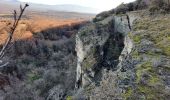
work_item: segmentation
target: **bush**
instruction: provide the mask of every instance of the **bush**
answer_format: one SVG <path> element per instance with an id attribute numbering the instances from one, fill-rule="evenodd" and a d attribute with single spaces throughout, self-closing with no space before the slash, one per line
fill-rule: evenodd
<path id="1" fill-rule="evenodd" d="M 134 3 L 129 3 L 127 4 L 128 10 L 129 11 L 133 11 L 135 7 Z"/>
<path id="2" fill-rule="evenodd" d="M 100 21 L 111 15 L 112 12 L 106 11 L 103 12 L 97 15 L 96 16 L 93 20 L 95 22 Z"/>
<path id="3" fill-rule="evenodd" d="M 152 13 L 158 13 L 156 12 L 164 13 L 168 13 L 170 10 L 170 2 L 169 4 L 170 0 L 151 0 L 149 11 Z"/>
<path id="4" fill-rule="evenodd" d="M 115 13 L 118 14 L 125 14 L 128 10 L 129 12 L 129 9 L 127 5 L 122 3 L 122 4 L 118 6 L 115 10 Z"/>
<path id="5" fill-rule="evenodd" d="M 136 0 L 134 3 L 134 9 L 136 10 L 140 10 L 148 8 L 149 2 L 148 0 L 147 2 L 144 0 Z"/>
<path id="6" fill-rule="evenodd" d="M 154 7 L 150 7 L 149 10 L 151 13 L 159 11 L 159 7 L 153 6 Z"/>
<path id="7" fill-rule="evenodd" d="M 155 6 L 160 8 L 164 5 L 164 1 L 162 0 L 151 0 L 151 6 Z"/>
<path id="8" fill-rule="evenodd" d="M 129 11 L 134 11 L 135 9 L 135 3 L 133 1 L 132 3 L 124 4 L 123 3 L 116 8 L 115 11 L 116 14 L 124 14 Z"/>

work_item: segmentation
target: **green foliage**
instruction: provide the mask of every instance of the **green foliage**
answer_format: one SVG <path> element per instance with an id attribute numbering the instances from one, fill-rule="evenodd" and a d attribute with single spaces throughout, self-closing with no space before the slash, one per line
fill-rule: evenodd
<path id="1" fill-rule="evenodd" d="M 161 88 L 157 87 L 156 88 L 154 87 L 161 83 L 161 81 L 157 74 L 157 71 L 152 67 L 152 63 L 150 62 L 144 62 L 146 63 L 139 64 L 136 69 L 137 81 L 136 79 L 137 85 L 137 93 L 143 93 L 147 99 L 147 100 L 154 99 L 155 99 L 155 97 L 160 91 L 159 89 Z M 147 78 L 143 80 L 147 83 L 143 83 L 141 79 L 144 78 L 144 74 L 147 75 L 148 78 Z"/>
<path id="2" fill-rule="evenodd" d="M 160 42 L 156 45 L 161 49 L 162 49 L 163 52 L 161 53 L 163 54 L 170 57 L 170 47 L 169 43 L 170 45 L 170 41 L 167 37 L 167 39 L 164 39 L 164 42 Z"/>
<path id="3" fill-rule="evenodd" d="M 160 45 L 159 47 L 163 50 L 163 54 L 167 56 L 170 56 L 170 46 L 167 47 L 167 46 Z"/>
<path id="4" fill-rule="evenodd" d="M 161 19 L 154 20 L 150 19 L 144 19 L 136 22 L 134 26 L 134 30 L 137 31 L 141 30 L 145 30 L 146 31 L 142 34 L 138 34 L 134 36 L 130 34 L 129 36 L 133 39 L 135 43 L 140 43 L 140 40 L 143 38 L 147 39 L 153 42 L 154 42 L 154 44 L 164 52 L 161 53 L 167 56 L 170 56 L 170 44 L 169 46 L 170 42 L 170 26 L 169 28 L 170 24 L 169 25 L 170 21 L 170 20 L 166 18 L 163 18 Z"/>
<path id="5" fill-rule="evenodd" d="M 127 100 L 128 98 L 132 96 L 133 92 L 132 88 L 130 87 L 128 87 L 126 91 L 123 95 L 123 97 Z"/>
<path id="6" fill-rule="evenodd" d="M 73 100 L 72 97 L 73 96 L 67 96 L 66 100 Z"/>
<path id="7" fill-rule="evenodd" d="M 137 35 L 136 34 L 133 38 L 133 41 L 136 43 L 140 43 L 141 39 L 141 37 Z"/>
<path id="8" fill-rule="evenodd" d="M 154 18 L 145 17 L 141 19 L 138 19 L 134 24 L 134 29 L 133 33 L 129 33 L 128 35 L 133 41 L 136 49 L 131 51 L 132 59 L 133 59 L 138 62 L 139 60 L 139 62 L 135 67 L 136 80 L 135 78 L 136 87 L 134 90 L 128 89 L 127 89 L 125 97 L 129 100 L 138 100 L 142 99 L 147 100 L 167 100 L 164 98 L 167 98 L 166 95 L 163 81 L 159 73 L 158 69 L 162 71 L 164 73 L 168 73 L 170 68 L 168 66 L 170 65 L 163 64 L 160 62 L 162 57 L 166 57 L 168 60 L 170 56 L 170 24 L 169 15 L 168 18 L 165 14 L 165 16 L 157 16 Z M 147 40 L 149 41 L 147 43 L 146 39 Z M 146 45 L 147 48 L 145 48 Z M 128 95 L 131 94 L 131 96 Z M 132 90 L 132 95 L 131 93 Z"/>
<path id="9" fill-rule="evenodd" d="M 94 65 L 95 64 L 97 63 L 95 56 L 96 50 L 96 48 L 92 48 L 91 52 L 90 52 L 86 58 L 85 58 L 83 62 L 82 67 L 84 70 L 92 68 Z"/>
<path id="10" fill-rule="evenodd" d="M 132 35 L 132 33 L 129 33 L 128 36 L 132 39 L 134 43 L 139 44 L 141 41 L 142 37 L 139 35 Z"/>
<path id="11" fill-rule="evenodd" d="M 135 31 L 140 30 L 147 30 L 150 25 L 149 20 L 147 19 L 142 19 L 142 21 L 139 21 L 135 22 L 134 29 Z"/>
<path id="12" fill-rule="evenodd" d="M 136 50 L 132 52 L 132 57 L 135 59 L 139 59 L 140 57 L 140 55 L 138 51 Z"/>
<path id="13" fill-rule="evenodd" d="M 41 77 L 41 76 L 36 73 L 29 73 L 28 76 L 28 81 L 32 83 L 33 82 Z"/>
<path id="14" fill-rule="evenodd" d="M 141 80 L 143 73 L 147 71 L 152 70 L 152 66 L 150 62 L 147 62 L 143 64 L 139 64 L 136 69 L 137 80 L 135 81 L 139 82 Z"/>
<path id="15" fill-rule="evenodd" d="M 161 81 L 160 80 L 158 76 L 154 73 L 152 73 L 150 79 L 149 78 L 149 83 L 148 84 L 152 85 L 157 83 Z"/>

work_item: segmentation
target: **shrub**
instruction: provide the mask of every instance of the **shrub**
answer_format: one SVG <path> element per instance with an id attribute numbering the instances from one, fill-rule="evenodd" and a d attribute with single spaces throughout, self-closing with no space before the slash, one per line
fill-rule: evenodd
<path id="1" fill-rule="evenodd" d="M 135 7 L 135 10 L 139 10 L 146 9 L 148 6 L 149 2 L 147 2 L 144 0 L 136 0 L 134 5 L 135 5 L 134 9 Z"/>
<path id="2" fill-rule="evenodd" d="M 170 0 L 151 0 L 149 11 L 152 13 L 160 12 L 163 13 L 168 13 L 170 10 L 170 2 L 169 4 Z"/>
<path id="3" fill-rule="evenodd" d="M 129 9 L 127 5 L 122 3 L 123 4 L 121 4 L 115 9 L 115 13 L 118 14 L 125 14 L 128 10 L 129 12 Z"/>
<path id="4" fill-rule="evenodd" d="M 100 21 L 111 15 L 111 12 L 107 11 L 105 11 L 97 15 L 96 16 L 93 20 L 95 22 Z"/>
<path id="5" fill-rule="evenodd" d="M 41 76 L 36 73 L 29 73 L 28 76 L 28 80 L 29 82 L 33 82 L 41 77 Z"/>
<path id="6" fill-rule="evenodd" d="M 135 6 L 134 3 L 128 3 L 127 6 L 128 7 L 128 11 L 133 11 Z"/>
<path id="7" fill-rule="evenodd" d="M 135 9 L 135 2 L 131 2 L 133 3 L 123 4 L 123 3 L 118 6 L 115 10 L 115 13 L 118 14 L 123 14 L 129 11 L 134 11 Z"/>
<path id="8" fill-rule="evenodd" d="M 162 7 L 164 5 L 164 1 L 162 0 L 151 0 L 151 6 Z"/>
<path id="9" fill-rule="evenodd" d="M 154 6 L 149 8 L 149 12 L 154 13 L 152 12 L 157 12 L 159 9 L 159 7 Z"/>

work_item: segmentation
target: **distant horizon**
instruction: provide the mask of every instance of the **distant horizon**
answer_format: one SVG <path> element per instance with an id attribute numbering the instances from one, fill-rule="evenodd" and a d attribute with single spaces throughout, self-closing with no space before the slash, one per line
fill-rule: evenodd
<path id="1" fill-rule="evenodd" d="M 74 5 L 86 7 L 92 8 L 96 9 L 97 14 L 99 12 L 106 11 L 112 9 L 116 7 L 122 3 L 127 3 L 135 1 L 136 0 L 118 0 L 120 1 L 114 0 L 107 0 L 107 2 L 104 0 L 99 0 L 101 1 L 97 0 L 87 0 L 89 1 L 85 0 L 16 0 L 18 1 L 30 3 L 42 4 L 49 5 Z M 9 1 L 11 0 L 7 0 Z"/>

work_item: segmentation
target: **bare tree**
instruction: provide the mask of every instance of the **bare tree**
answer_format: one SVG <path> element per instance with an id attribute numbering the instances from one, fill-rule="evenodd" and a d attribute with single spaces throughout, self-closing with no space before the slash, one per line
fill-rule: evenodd
<path id="1" fill-rule="evenodd" d="M 8 35 L 7 39 L 6 39 L 4 44 L 1 50 L 0 51 L 0 68 L 6 68 L 6 67 L 9 63 L 8 61 L 4 63 L 2 59 L 3 59 L 4 56 L 7 51 L 11 46 L 8 45 L 12 42 L 12 41 L 14 33 L 18 25 L 19 21 L 20 21 L 23 14 L 25 10 L 29 5 L 27 4 L 25 4 L 24 9 L 21 4 L 20 6 L 20 13 L 18 17 L 17 14 L 16 10 L 14 10 L 14 15 L 13 13 L 14 17 L 14 22 L 11 28 L 10 29 L 10 33 L 9 31 Z M 0 72 L 0 90 L 4 90 L 2 91 L 6 92 L 4 88 L 4 86 L 9 85 L 10 85 L 10 81 L 7 75 L 1 74 Z"/>
<path id="2" fill-rule="evenodd" d="M 14 16 L 14 22 L 11 28 L 10 29 L 10 33 L 9 31 L 8 35 L 7 39 L 6 39 L 4 44 L 1 50 L 0 51 L 0 68 L 7 66 L 9 63 L 10 62 L 5 62 L 5 64 L 2 60 L 2 59 L 4 56 L 8 48 L 9 49 L 10 48 L 9 45 L 12 41 L 14 33 L 18 25 L 19 21 L 20 21 L 23 14 L 25 10 L 29 5 L 27 4 L 26 3 L 24 7 L 21 6 L 23 5 L 20 5 L 20 12 L 18 17 L 17 14 L 16 10 L 15 9 L 13 14 Z"/>

